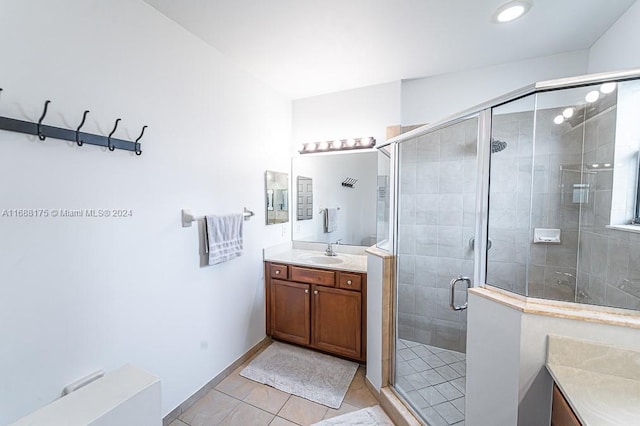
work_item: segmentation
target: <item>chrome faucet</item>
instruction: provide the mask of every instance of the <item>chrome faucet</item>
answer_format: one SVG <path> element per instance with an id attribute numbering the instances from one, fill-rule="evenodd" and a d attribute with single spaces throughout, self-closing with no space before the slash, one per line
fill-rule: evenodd
<path id="1" fill-rule="evenodd" d="M 342 239 L 338 239 L 337 241 L 333 243 L 329 242 L 328 245 L 327 249 L 325 251 L 325 255 L 328 256 L 337 256 L 337 254 L 334 250 L 332 245 L 334 244 L 339 245 L 341 240 Z"/>

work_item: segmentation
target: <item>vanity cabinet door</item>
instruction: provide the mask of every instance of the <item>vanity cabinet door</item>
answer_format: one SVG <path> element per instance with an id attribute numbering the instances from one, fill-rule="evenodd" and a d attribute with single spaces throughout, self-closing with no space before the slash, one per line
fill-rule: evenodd
<path id="1" fill-rule="evenodd" d="M 310 345 L 310 286 L 306 284 L 271 279 L 271 299 L 270 316 L 271 334 L 274 338 L 279 338 L 294 343 L 305 345 Z"/>
<path id="2" fill-rule="evenodd" d="M 553 391 L 552 415 L 551 426 L 582 426 L 581 422 L 578 419 L 556 384 L 554 382 Z"/>
<path id="3" fill-rule="evenodd" d="M 361 293 L 352 291 L 317 286 L 313 286 L 313 347 L 325 351 L 353 358 L 361 358 L 362 352 L 362 317 L 361 313 L 362 299 Z"/>

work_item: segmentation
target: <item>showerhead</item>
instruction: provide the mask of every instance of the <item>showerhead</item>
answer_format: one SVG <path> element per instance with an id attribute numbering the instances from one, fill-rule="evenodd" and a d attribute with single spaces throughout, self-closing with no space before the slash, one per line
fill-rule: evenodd
<path id="1" fill-rule="evenodd" d="M 507 142 L 495 139 L 491 139 L 491 153 L 493 154 L 499 152 L 503 150 L 507 147 Z"/>

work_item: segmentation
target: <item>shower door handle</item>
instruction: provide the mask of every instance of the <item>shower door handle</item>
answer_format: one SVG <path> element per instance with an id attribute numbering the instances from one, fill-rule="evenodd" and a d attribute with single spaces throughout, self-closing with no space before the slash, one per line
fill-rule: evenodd
<path id="1" fill-rule="evenodd" d="M 460 276 L 460 277 L 452 279 L 450 283 L 450 307 L 455 311 L 459 311 L 467 309 L 468 303 L 468 293 L 464 305 L 455 305 L 455 287 L 458 282 L 467 282 L 465 290 L 471 288 L 471 279 L 467 277 Z"/>

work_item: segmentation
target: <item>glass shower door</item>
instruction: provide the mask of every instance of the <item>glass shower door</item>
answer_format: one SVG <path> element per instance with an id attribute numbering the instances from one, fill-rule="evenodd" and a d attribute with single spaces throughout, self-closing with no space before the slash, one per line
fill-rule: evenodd
<path id="1" fill-rule="evenodd" d="M 398 198 L 396 326 L 396 338 L 394 387 L 429 425 L 447 425 L 464 424 L 466 362 L 466 314 L 467 286 L 471 285 L 474 269 L 474 251 L 478 117 L 475 116 L 398 144 Z"/>

